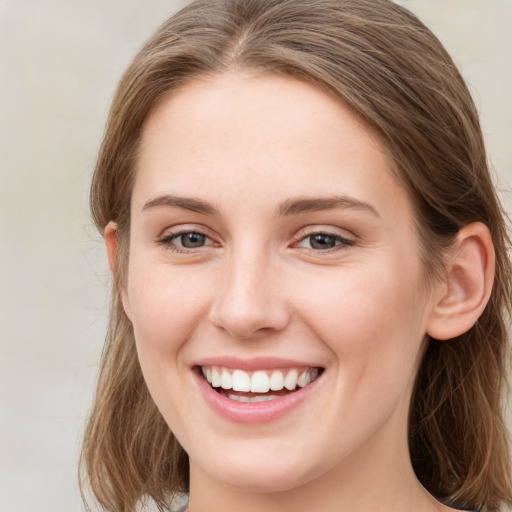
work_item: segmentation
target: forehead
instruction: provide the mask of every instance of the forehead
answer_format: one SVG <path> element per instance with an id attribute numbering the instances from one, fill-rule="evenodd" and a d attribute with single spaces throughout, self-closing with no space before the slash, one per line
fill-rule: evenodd
<path id="1" fill-rule="evenodd" d="M 196 196 L 205 196 L 212 200 L 248 205 L 258 199 L 265 205 L 297 195 L 320 195 L 340 193 L 358 196 L 362 200 L 376 202 L 376 207 L 391 194 L 408 202 L 405 192 L 395 179 L 384 147 L 378 137 L 363 121 L 332 95 L 308 83 L 289 77 L 270 75 L 252 75 L 236 73 L 219 75 L 195 80 L 178 91 L 173 91 L 151 114 L 145 123 L 140 150 L 133 199 L 136 208 L 158 193 L 177 193 Z M 402 200 L 386 206 L 405 206 Z"/>

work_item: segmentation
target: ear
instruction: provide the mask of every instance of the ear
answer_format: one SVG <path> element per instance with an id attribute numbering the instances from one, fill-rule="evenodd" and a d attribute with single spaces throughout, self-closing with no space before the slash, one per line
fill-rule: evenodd
<path id="1" fill-rule="evenodd" d="M 484 224 L 476 222 L 463 227 L 459 232 L 453 247 L 454 251 L 449 260 L 447 265 L 445 278 L 438 288 L 438 292 L 427 325 L 427 334 L 436 339 L 443 340 L 454 338 L 468 331 L 476 322 L 482 313 L 490 297 L 493 284 L 495 268 L 495 257 L 494 248 L 489 230 Z"/>
<path id="2" fill-rule="evenodd" d="M 110 269 L 114 278 L 117 273 L 117 224 L 112 221 L 110 221 L 105 228 L 104 233 L 104 237 L 107 251 L 107 255 Z"/>
<path id="3" fill-rule="evenodd" d="M 118 231 L 117 224 L 112 221 L 110 221 L 107 225 L 104 231 L 104 237 L 107 251 L 107 255 L 110 269 L 115 280 L 119 269 L 118 268 L 117 235 Z M 125 283 L 119 283 L 119 291 L 125 312 L 131 321 L 131 310 Z"/>

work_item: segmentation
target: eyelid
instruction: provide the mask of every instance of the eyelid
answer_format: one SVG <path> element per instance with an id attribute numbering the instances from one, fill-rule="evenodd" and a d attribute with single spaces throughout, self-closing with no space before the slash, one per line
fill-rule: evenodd
<path id="1" fill-rule="evenodd" d="M 205 226 L 200 224 L 184 223 L 174 225 L 167 226 L 156 236 L 156 240 L 178 235 L 181 234 L 193 232 L 199 233 L 204 235 L 212 239 L 219 237 L 210 229 Z"/>

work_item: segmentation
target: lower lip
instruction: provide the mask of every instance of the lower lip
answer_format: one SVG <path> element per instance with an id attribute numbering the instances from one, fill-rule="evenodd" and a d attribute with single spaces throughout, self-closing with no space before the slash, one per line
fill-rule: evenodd
<path id="1" fill-rule="evenodd" d="M 309 397 L 316 387 L 320 377 L 307 386 L 287 395 L 269 401 L 248 403 L 232 400 L 222 395 L 213 389 L 210 385 L 202 376 L 199 371 L 194 371 L 195 377 L 198 383 L 202 395 L 213 411 L 223 418 L 231 422 L 247 424 L 267 423 L 279 419 L 297 407 L 305 400 Z"/>

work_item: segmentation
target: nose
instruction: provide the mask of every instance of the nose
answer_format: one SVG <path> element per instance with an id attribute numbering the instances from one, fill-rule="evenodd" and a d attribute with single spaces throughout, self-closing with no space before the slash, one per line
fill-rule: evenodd
<path id="1" fill-rule="evenodd" d="M 261 255 L 251 254 L 233 256 L 227 264 L 223 276 L 224 281 L 220 286 L 210 311 L 210 320 L 216 327 L 225 331 L 238 340 L 250 340 L 265 337 L 282 330 L 289 324 L 290 314 L 284 294 L 284 288 L 279 277 L 283 277 L 279 270 L 270 264 L 268 259 Z"/>

